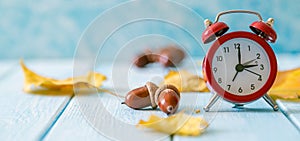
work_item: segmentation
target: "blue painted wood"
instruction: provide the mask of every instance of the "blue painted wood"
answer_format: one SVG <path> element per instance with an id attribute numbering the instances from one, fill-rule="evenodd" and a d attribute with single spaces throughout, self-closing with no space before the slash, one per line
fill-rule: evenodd
<path id="1" fill-rule="evenodd" d="M 166 116 L 161 112 L 157 110 L 152 111 L 146 110 L 134 110 L 129 108 L 125 105 L 121 104 L 123 101 L 123 99 L 117 98 L 110 95 L 106 93 L 100 93 L 99 95 L 97 94 L 82 97 L 76 96 L 72 100 L 65 111 L 46 137 L 45 140 L 53 141 L 58 140 L 111 140 L 109 139 L 118 140 L 148 140 L 150 141 L 159 139 L 170 140 L 169 135 L 164 134 L 138 128 L 135 126 L 140 119 L 146 119 L 152 114 L 156 114 Z"/>
<path id="2" fill-rule="evenodd" d="M 0 61 L 0 78 L 4 79 L 3 78 L 8 76 L 10 75 L 10 71 L 13 71 L 13 67 L 17 65 L 17 62 L 15 61 Z"/>
<path id="3" fill-rule="evenodd" d="M 210 122 L 210 126 L 209 126 L 204 134 L 198 137 L 194 137 L 174 136 L 174 141 L 184 140 L 188 141 L 199 140 L 205 141 L 218 140 L 241 140 L 245 141 L 262 140 L 295 140 L 300 138 L 300 134 L 297 130 L 287 118 L 280 112 L 276 112 L 272 110 L 272 108 L 268 106 L 262 98 L 254 102 L 247 105 L 242 109 L 238 109 L 232 108 L 233 105 L 220 99 L 219 99 L 218 103 L 214 106 L 211 112 L 205 112 L 203 111 L 200 115 L 204 117 Z M 198 95 L 199 103 L 199 108 L 203 107 L 207 102 L 207 101 L 203 99 L 208 99 L 208 94 Z M 180 105 L 183 107 L 188 106 L 193 106 L 188 103 Z M 191 97 L 195 97 L 195 95 L 188 95 Z"/>
<path id="4" fill-rule="evenodd" d="M 161 112 L 156 110 L 152 111 L 146 110 L 133 110 L 124 105 L 121 104 L 125 99 L 114 97 L 106 93 L 101 93 L 82 98 L 81 96 L 76 95 L 71 101 L 65 111 L 46 137 L 45 140 L 92 140 L 127 139 L 130 137 L 136 140 L 155 140 L 159 139 L 170 140 L 169 135 L 155 132 L 145 132 L 145 129 L 139 129 L 135 126 L 141 118 L 145 120 L 152 114 L 166 115 Z M 106 64 L 100 63 L 97 67 L 96 71 L 104 74 L 109 78 L 104 83 L 103 87 L 113 90 L 121 95 L 125 95 L 130 89 L 145 85 L 145 82 L 150 81 L 160 81 L 164 78 L 161 77 L 169 71 L 156 66 L 154 69 L 134 69 L 134 67 L 124 63 L 118 64 Z M 105 127 L 105 131 L 101 130 L 103 126 Z M 108 125 L 104 124 L 108 122 Z M 116 121 L 121 121 L 120 123 Z"/>
<path id="5" fill-rule="evenodd" d="M 289 115 L 289 116 L 291 120 L 298 129 L 299 133 L 300 131 L 300 113 L 297 113 L 293 114 Z"/>
<path id="6" fill-rule="evenodd" d="M 295 138 L 299 138 L 299 134 L 297 130 L 281 112 L 274 112 L 271 107 L 262 100 L 257 101 L 247 105 L 245 109 L 232 109 L 232 105 L 226 102 L 220 100 L 212 110 L 212 112 L 198 114 L 194 114 L 194 116 L 204 116 L 211 124 L 207 131 L 202 136 L 196 137 L 188 137 L 174 136 L 174 140 L 221 140 L 228 139 L 237 140 L 242 138 L 244 140 L 265 140 L 269 139 L 278 140 L 291 140 Z M 123 105 L 120 105 L 121 99 L 115 98 L 105 94 L 101 94 L 99 95 L 94 95 L 85 99 L 86 101 L 82 110 L 82 105 L 78 103 L 73 99 L 65 111 L 46 137 L 45 140 L 81 140 L 85 139 L 90 140 L 106 140 L 101 134 L 108 136 L 106 133 L 101 132 L 97 132 L 97 125 L 101 125 L 106 122 L 115 126 L 111 127 L 108 125 L 107 130 L 117 130 L 118 124 L 111 119 L 113 117 L 130 124 L 136 124 L 139 119 L 145 119 L 152 113 L 164 116 L 160 111 L 150 111 L 133 110 Z M 103 64 L 103 66 L 97 68 L 98 71 L 103 73 L 110 78 L 116 77 L 104 83 L 104 87 L 114 89 L 124 95 L 127 90 L 143 85 L 146 81 L 162 79 L 163 74 L 167 74 L 168 70 L 162 70 L 157 68 L 136 70 L 129 67 L 125 64 L 116 68 L 112 65 L 109 69 L 108 65 Z M 203 108 L 210 98 L 210 95 L 206 93 L 201 94 L 189 93 L 182 95 L 181 105 L 179 111 L 183 110 L 189 114 L 193 114 L 195 110 Z M 126 133 L 132 130 L 138 133 L 135 134 L 142 134 L 143 132 L 138 131 L 138 132 L 133 129 L 124 129 L 124 134 L 120 135 L 124 141 L 129 134 Z M 103 107 L 108 110 L 110 115 L 107 115 L 102 112 L 96 111 L 95 110 L 103 109 Z M 129 82 L 133 82 L 127 86 L 125 85 Z M 187 69 L 191 66 L 185 65 Z M 96 112 L 102 113 L 99 116 Z M 109 136 L 116 139 L 116 136 Z M 143 138 L 137 138 L 138 140 L 145 139 Z M 128 79 L 124 78 L 124 76 L 128 76 Z M 283 134 L 273 134 L 279 132 Z M 123 67 L 124 69 L 119 69 Z"/>
<path id="7" fill-rule="evenodd" d="M 161 116 L 165 116 L 161 111 L 133 110 L 121 104 L 122 99 L 105 94 L 94 95 L 83 98 L 86 105 L 84 106 L 76 101 L 80 100 L 80 97 L 76 96 L 68 103 L 71 97 L 50 97 L 26 94 L 21 91 L 23 74 L 21 72 L 17 65 L 15 72 L 0 81 L 0 87 L 1 91 L 0 96 L 0 140 L 34 140 L 38 139 L 53 140 L 108 140 L 103 136 L 103 132 L 97 132 L 96 128 L 106 122 L 114 126 L 107 128 L 107 131 L 114 130 L 125 131 L 121 136 L 124 141 L 127 136 L 138 136 L 146 134 L 149 140 L 154 138 L 163 136 L 166 141 L 171 139 L 166 135 L 143 129 L 138 129 L 134 126 L 131 128 L 125 129 L 112 119 L 112 117 L 129 124 L 135 125 L 139 119 L 147 119 L 148 116 L 153 113 Z M 202 116 L 210 122 L 210 126 L 204 134 L 198 137 L 190 137 L 174 136 L 172 140 L 241 140 L 292 140 L 299 139 L 299 133 L 292 123 L 299 125 L 299 121 L 300 117 L 297 111 L 300 109 L 296 106 L 292 106 L 288 108 L 290 113 L 287 118 L 280 112 L 274 112 L 263 100 L 259 100 L 248 105 L 243 109 L 231 109 L 232 105 L 226 102 L 219 101 L 210 113 L 205 113 L 202 109 L 208 102 L 210 95 L 206 93 L 187 93 L 182 95 L 181 105 L 179 111 L 184 111 L 195 116 Z M 115 86 L 113 80 L 109 80 L 105 83 L 104 87 L 111 89 L 117 89 L 118 92 L 123 95 L 130 89 L 141 85 L 148 80 L 154 80 L 157 82 L 169 71 L 163 69 L 135 70 L 131 70 L 126 75 L 126 70 L 115 68 L 116 73 L 110 73 L 110 69 L 104 67 L 98 70 L 111 78 L 112 74 L 119 73 L 114 81 L 119 84 Z M 58 78 L 63 78 L 72 74 L 71 61 L 53 61 L 37 61 L 27 62 L 28 66 L 39 73 L 45 75 Z M 279 61 L 280 64 L 286 64 L 279 69 L 290 69 L 292 65 L 286 65 L 294 57 L 283 61 Z M 124 80 L 118 81 L 118 77 L 124 77 L 125 75 L 129 76 L 130 85 L 124 87 Z M 201 109 L 201 114 L 193 114 L 196 109 Z M 108 114 L 102 112 L 98 114 L 99 110 L 108 110 Z M 116 134 L 108 134 L 112 137 L 116 137 Z M 282 109 L 289 106 L 279 106 Z M 87 120 L 86 116 L 92 117 Z M 188 69 L 190 66 L 184 65 Z M 141 137 L 136 140 L 144 139 Z M 126 134 L 132 132 L 135 134 Z M 84 114 L 81 110 L 85 110 Z"/>
<path id="8" fill-rule="evenodd" d="M 13 69 L 8 73 L 11 74 L 0 81 L 0 91 L 1 89 L 0 98 L 0 140 L 4 141 L 7 140 L 37 140 L 41 138 L 55 120 L 70 98 L 69 96 L 46 96 L 24 93 L 22 89 L 23 85 L 24 76 L 19 65 L 15 65 Z M 68 71 L 72 72 L 72 67 L 69 61 L 62 61 L 56 62 L 52 60 L 50 61 L 30 61 L 26 62 L 30 68 L 41 74 L 44 74 L 48 76 L 59 78 L 66 77 L 61 74 Z M 14 62 L 17 64 L 19 62 Z M 69 73 L 70 75 L 73 73 Z"/>
<path id="9" fill-rule="evenodd" d="M 282 111 L 293 124 L 298 128 L 298 129 L 300 133 L 300 103 L 298 102 L 292 102 L 281 100 L 277 100 L 277 102 L 279 106 Z"/>
<path id="10" fill-rule="evenodd" d="M 292 123 L 298 128 L 298 129 L 300 133 L 300 103 L 298 102 L 290 102 L 282 100 L 277 100 L 276 102 L 278 103 L 279 107 L 281 110 Z M 294 69 L 295 68 L 300 67 L 300 63 L 295 63 L 295 60 L 299 60 L 300 58 L 300 56 L 298 55 L 282 55 L 278 56 L 279 69 L 282 70 Z"/>

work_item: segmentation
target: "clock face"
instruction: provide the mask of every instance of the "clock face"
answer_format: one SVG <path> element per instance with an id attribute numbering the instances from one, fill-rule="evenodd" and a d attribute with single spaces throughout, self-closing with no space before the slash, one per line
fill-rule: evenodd
<path id="1" fill-rule="evenodd" d="M 254 41 L 250 39 L 246 38 L 233 38 L 226 41 L 219 46 L 215 52 L 212 57 L 211 70 L 212 77 L 219 86 L 225 91 L 233 95 L 242 96 L 246 96 L 255 93 L 261 89 L 267 82 L 270 75 L 271 68 L 269 58 L 267 53 L 261 45 Z"/>

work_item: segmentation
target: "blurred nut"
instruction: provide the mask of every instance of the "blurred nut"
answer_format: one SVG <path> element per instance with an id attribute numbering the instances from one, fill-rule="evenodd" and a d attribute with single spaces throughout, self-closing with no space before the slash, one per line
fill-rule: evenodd
<path id="1" fill-rule="evenodd" d="M 175 46 L 167 46 L 169 47 L 162 48 L 157 54 L 149 52 L 147 53 L 142 54 L 136 57 L 134 64 L 138 67 L 144 67 L 148 64 L 158 62 L 162 64 L 163 66 L 168 67 L 173 67 L 178 64 L 184 59 L 185 55 L 184 51 L 179 48 Z"/>

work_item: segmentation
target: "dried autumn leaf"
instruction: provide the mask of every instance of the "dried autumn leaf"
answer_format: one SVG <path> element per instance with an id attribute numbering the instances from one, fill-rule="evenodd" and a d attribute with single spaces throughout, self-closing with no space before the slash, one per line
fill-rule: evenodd
<path id="1" fill-rule="evenodd" d="M 208 126 L 208 124 L 203 118 L 199 117 L 195 117 L 185 114 L 183 112 L 170 116 L 166 118 L 162 118 L 155 115 L 151 115 L 148 121 L 139 120 L 141 121 L 137 125 L 140 126 L 150 128 L 156 130 L 156 131 L 165 133 L 170 134 L 175 134 L 185 136 L 197 136 L 204 132 L 204 131 Z"/>
<path id="2" fill-rule="evenodd" d="M 268 92 L 269 95 L 274 99 L 279 99 L 292 100 L 296 100 L 294 101 L 300 100 L 300 68 L 299 68 L 291 70 L 278 72 L 277 75 L 275 82 L 271 88 Z"/>
<path id="3" fill-rule="evenodd" d="M 182 92 L 208 92 L 208 90 L 206 86 L 205 81 L 199 76 L 192 74 L 187 71 L 183 70 L 179 71 L 170 71 L 164 78 L 163 84 L 171 84 L 175 86 Z"/>
<path id="4" fill-rule="evenodd" d="M 94 72 L 90 72 L 85 76 L 81 76 L 72 78 L 68 78 L 63 80 L 59 80 L 51 78 L 46 77 L 39 75 L 27 68 L 22 59 L 20 62 L 21 67 L 22 67 L 25 79 L 24 84 L 24 91 L 27 92 L 35 92 L 33 91 L 40 89 L 38 88 L 46 89 L 42 92 L 58 91 L 59 92 L 69 93 L 73 93 L 73 89 L 74 83 L 79 82 L 85 82 L 91 84 L 96 87 L 97 87 L 101 86 L 103 81 L 107 79 L 106 78 L 105 76 L 99 73 Z"/>

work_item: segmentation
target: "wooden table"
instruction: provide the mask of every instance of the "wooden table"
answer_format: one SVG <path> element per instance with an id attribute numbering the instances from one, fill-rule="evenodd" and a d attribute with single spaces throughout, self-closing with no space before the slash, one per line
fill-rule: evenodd
<path id="1" fill-rule="evenodd" d="M 107 94 L 100 93 L 86 99 L 88 102 L 84 107 L 77 96 L 71 96 L 67 95 L 53 96 L 30 94 L 24 93 L 22 90 L 24 77 L 20 67 L 17 61 L 0 61 L 0 78 L 0 139 L 1 141 L 10 140 L 101 140 L 117 139 L 128 140 L 127 137 L 136 137 L 136 140 L 152 140 L 162 136 L 161 140 L 182 140 L 186 141 L 199 140 L 205 141 L 228 140 L 268 140 L 272 141 L 279 140 L 286 140 L 291 141 L 300 139 L 300 103 L 287 102 L 278 100 L 280 111 L 275 112 L 261 99 L 258 100 L 248 105 L 243 109 L 234 109 L 230 103 L 220 100 L 213 110 L 207 113 L 202 110 L 200 114 L 194 114 L 194 116 L 203 116 L 210 122 L 210 126 L 204 134 L 198 137 L 176 136 L 170 136 L 163 134 L 154 132 L 144 129 L 140 129 L 133 126 L 141 119 L 146 119 L 151 114 L 166 116 L 160 110 L 133 110 L 119 103 L 123 100 Z M 40 74 L 51 77 L 60 78 L 64 78 L 67 76 L 72 76 L 73 66 L 72 60 L 27 60 L 26 63 L 29 68 Z M 180 103 L 180 110 L 192 111 L 196 109 L 202 109 L 211 97 L 210 93 L 183 93 Z M 144 71 L 134 70 L 130 73 L 136 78 L 130 80 L 132 83 L 131 88 L 135 85 L 140 85 L 146 79 L 157 76 L 162 76 L 168 71 L 160 68 L 153 68 L 151 72 L 145 73 Z M 300 62 L 295 62 L 295 60 L 300 60 L 300 56 L 294 56 L 282 55 L 278 57 L 279 69 L 283 70 L 296 67 L 300 67 Z M 101 125 L 105 123 L 110 123 L 110 126 L 104 131 L 124 131 L 124 134 L 112 133 L 108 135 L 98 131 L 94 123 Z M 124 129 L 116 123 L 115 119 L 125 123 L 131 124 L 132 128 Z M 106 109 L 109 114 L 101 113 L 103 116 L 91 118 L 100 109 Z M 110 77 L 110 69 L 104 66 L 98 71 Z M 104 85 L 105 89 L 113 85 L 109 80 Z M 118 87 L 119 91 L 125 94 L 125 89 Z M 113 76 L 121 77 L 117 73 Z M 155 78 L 156 82 L 162 78 Z M 154 75 L 153 72 L 160 72 Z"/>

